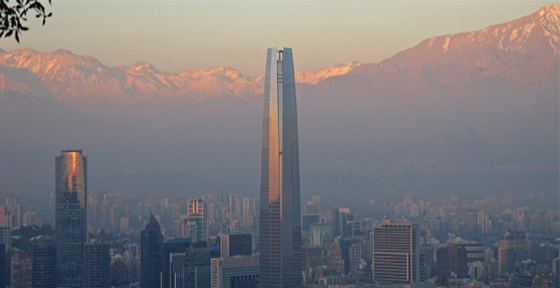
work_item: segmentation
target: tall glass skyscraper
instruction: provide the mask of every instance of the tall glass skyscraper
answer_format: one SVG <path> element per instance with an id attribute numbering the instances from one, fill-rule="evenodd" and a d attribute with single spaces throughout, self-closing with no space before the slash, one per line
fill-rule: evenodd
<path id="1" fill-rule="evenodd" d="M 302 274 L 300 194 L 298 135 L 295 83 L 292 48 L 286 48 L 280 50 L 271 47 L 267 52 L 267 57 L 265 77 L 262 135 L 260 210 L 260 288 L 277 287 L 302 287 Z"/>
<path id="2" fill-rule="evenodd" d="M 84 245 L 87 241 L 87 157 L 82 155 L 82 150 L 62 150 L 60 156 L 56 157 L 55 178 L 56 189 L 55 193 L 56 245 L 57 287 L 82 287 L 82 270 L 84 250 Z"/>

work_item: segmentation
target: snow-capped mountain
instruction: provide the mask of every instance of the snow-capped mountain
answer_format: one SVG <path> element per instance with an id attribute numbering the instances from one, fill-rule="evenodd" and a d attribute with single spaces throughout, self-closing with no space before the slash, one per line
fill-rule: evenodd
<path id="1" fill-rule="evenodd" d="M 47 91 L 57 100 L 70 102 L 82 100 L 94 101 L 111 100 L 144 100 L 155 101 L 159 98 L 174 99 L 184 97 L 191 98 L 232 95 L 240 97 L 261 94 L 263 89 L 263 76 L 257 77 L 246 76 L 231 67 L 221 66 L 208 71 L 198 70 L 187 70 L 177 73 L 169 73 L 159 70 L 149 63 L 145 62 L 139 62 L 127 67 L 108 67 L 93 57 L 76 55 L 66 50 L 60 50 L 50 53 L 43 53 L 27 48 L 24 48 L 8 52 L 0 51 L 0 91 L 12 91 L 20 93 L 41 93 Z M 315 84 L 329 77 L 344 75 L 361 64 L 353 62 L 345 64 L 339 64 L 316 71 L 298 72 L 296 76 L 297 82 Z"/>
<path id="2" fill-rule="evenodd" d="M 501 79 L 513 85 L 523 86 L 525 91 L 535 91 L 541 89 L 551 79 L 558 79 L 558 71 L 560 16 L 559 3 L 547 5 L 531 15 L 506 23 L 491 26 L 481 30 L 441 36 L 424 40 L 415 47 L 405 50 L 379 63 L 362 65 L 348 72 L 345 76 L 320 83 L 315 89 L 323 93 L 330 89 L 335 89 L 337 93 L 344 89 L 346 94 L 353 93 L 371 95 L 377 93 L 433 91 L 444 86 L 459 86 L 470 81 L 479 81 L 483 79 Z M 357 85 L 356 81 L 365 82 L 365 86 Z M 356 76 L 366 77 L 358 80 Z M 347 85 L 341 82 L 350 81 Z"/>
<path id="3" fill-rule="evenodd" d="M 31 82 L 35 80 L 30 77 L 21 77 L 27 72 L 34 76 L 41 84 L 55 99 L 70 102 L 85 99 L 92 101 L 100 101 L 104 99 L 117 100 L 121 99 L 134 100 L 157 100 L 157 98 L 171 98 L 183 96 L 188 96 L 194 98 L 205 95 L 214 96 L 232 95 L 243 96 L 259 93 L 255 79 L 244 75 L 229 67 L 218 67 L 209 71 L 195 70 L 188 70 L 174 74 L 160 71 L 148 62 L 139 62 L 127 67 L 108 67 L 93 57 L 76 55 L 67 50 L 60 50 L 50 53 L 41 53 L 31 49 L 24 48 L 0 54 L 0 64 L 2 75 L 3 91 L 10 91 L 36 93 Z M 9 73 L 18 70 L 22 73 Z"/>
<path id="4" fill-rule="evenodd" d="M 298 101 L 298 128 L 302 178 L 302 199 L 317 195 L 336 195 L 342 204 L 350 198 L 357 202 L 392 201 L 405 195 L 459 195 L 463 198 L 497 195 L 506 189 L 527 192 L 544 191 L 547 200 L 558 196 L 559 134 L 560 129 L 559 38 L 560 16 L 558 4 L 551 4 L 526 17 L 480 30 L 430 38 L 379 63 L 349 63 L 296 74 Z M 52 185 L 53 158 L 59 149 L 83 148 L 91 158 L 91 187 L 99 190 L 153 195 L 157 193 L 194 196 L 223 186 L 230 193 L 257 193 L 261 138 L 263 77 L 249 77 L 230 67 L 219 67 L 208 71 L 186 70 L 179 73 L 167 73 L 144 61 L 125 67 L 108 67 L 92 57 L 75 55 L 62 49 L 48 54 L 20 48 L 11 52 L 0 51 L 0 163 L 0 190 L 48 196 Z M 145 171 L 145 174 L 124 175 L 125 171 Z"/>
<path id="5" fill-rule="evenodd" d="M 331 67 L 327 67 L 314 71 L 296 72 L 295 78 L 297 83 L 305 83 L 314 85 L 328 78 L 335 76 L 339 76 L 344 75 L 348 73 L 361 65 L 361 62 L 353 61 L 355 62 L 343 63 L 337 63 Z"/>
<path id="6" fill-rule="evenodd" d="M 506 80 L 516 85 L 523 84 L 526 89 L 540 89 L 551 75 L 558 72 L 559 40 L 560 10 L 558 4 L 549 4 L 533 14 L 507 23 L 490 26 L 483 30 L 436 37 L 424 40 L 419 44 L 379 63 L 363 64 L 356 62 L 335 65 L 317 70 L 296 73 L 296 83 L 305 84 L 300 94 L 367 96 L 375 94 L 395 94 L 433 89 L 447 85 L 456 86 L 466 82 L 492 77 Z M 26 94 L 50 94 L 54 99 L 66 102 L 85 101 L 89 102 L 112 101 L 157 101 L 161 99 L 197 99 L 228 96 L 247 97 L 260 94 L 263 90 L 263 76 L 253 77 L 247 76 L 230 67 L 218 67 L 208 71 L 188 70 L 178 73 L 168 73 L 157 69 L 149 63 L 139 62 L 127 67 L 108 67 L 93 57 L 76 55 L 67 50 L 60 50 L 50 53 L 42 53 L 26 48 L 8 52 L 0 51 L 0 92 L 11 91 Z M 366 78 L 356 79 L 356 75 Z"/>

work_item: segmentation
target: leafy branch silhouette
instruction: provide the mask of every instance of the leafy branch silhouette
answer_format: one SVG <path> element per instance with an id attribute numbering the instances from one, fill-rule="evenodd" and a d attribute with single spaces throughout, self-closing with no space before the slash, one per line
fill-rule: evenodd
<path id="1" fill-rule="evenodd" d="M 22 24 L 27 21 L 28 14 L 34 13 L 36 18 L 42 18 L 42 25 L 46 24 L 46 19 L 52 16 L 52 12 L 47 14 L 44 5 L 38 0 L 15 0 L 14 5 L 10 5 L 10 0 L 0 0 L 0 38 L 7 38 L 13 35 L 16 40 L 19 43 L 20 36 L 23 31 L 27 31 L 30 29 Z M 48 0 L 50 6 L 52 1 L 53 0 Z"/>

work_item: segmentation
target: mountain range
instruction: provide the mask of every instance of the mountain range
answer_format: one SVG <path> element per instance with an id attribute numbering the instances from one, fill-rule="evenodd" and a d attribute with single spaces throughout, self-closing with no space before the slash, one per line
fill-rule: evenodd
<path id="1" fill-rule="evenodd" d="M 130 66 L 108 67 L 93 57 L 76 55 L 67 50 L 60 50 L 50 53 L 41 53 L 28 48 L 22 48 L 10 52 L 0 51 L 1 83 L 0 92 L 10 91 L 27 94 L 37 94 L 46 93 L 59 101 L 69 102 L 78 101 L 103 101 L 101 99 L 143 101 L 141 100 L 155 101 L 159 98 L 171 99 L 233 96 L 244 97 L 257 95 L 263 92 L 263 76 L 257 77 L 246 76 L 231 67 L 223 66 L 206 71 L 202 70 L 187 70 L 174 74 L 158 70 L 152 64 L 145 62 L 138 62 Z M 330 77 L 343 75 L 360 66 L 359 62 L 339 64 L 315 71 L 298 72 L 296 78 L 298 83 L 315 84 Z"/>
<path id="2" fill-rule="evenodd" d="M 558 197 L 558 181 L 560 113 L 559 93 L 560 9 L 559 4 L 549 4 L 531 15 L 476 31 L 432 37 L 379 63 L 351 62 L 296 74 L 302 175 L 302 197 L 321 194 L 345 203 L 348 192 L 361 197 L 352 198 L 362 204 L 361 196 L 394 201 L 393 197 L 416 193 L 449 195 L 450 191 L 471 197 L 500 193 L 506 189 L 539 192 Z M 53 186 L 50 170 L 55 169 L 52 160 L 59 149 L 82 148 L 91 159 L 91 186 L 101 190 L 138 191 L 148 194 L 164 189 L 166 193 L 190 193 L 197 195 L 220 186 L 234 193 L 257 194 L 263 76 L 247 76 L 230 67 L 167 73 L 144 61 L 125 67 L 108 67 L 93 57 L 76 55 L 64 49 L 45 54 L 24 47 L 13 51 L 0 51 L 0 163 L 13 163 L 0 167 L 0 189 L 48 194 Z M 134 178 L 140 170 L 148 173 Z"/>
<path id="3" fill-rule="evenodd" d="M 381 89 L 396 87 L 403 91 L 430 89 L 459 81 L 467 81 L 479 78 L 500 77 L 527 85 L 529 89 L 537 89 L 545 85 L 543 76 L 555 69 L 554 62 L 558 58 L 559 48 L 558 30 L 559 20 L 559 4 L 549 4 L 533 14 L 511 22 L 488 27 L 483 30 L 436 37 L 424 40 L 419 44 L 379 63 L 363 65 L 359 62 L 339 64 L 313 71 L 297 72 L 296 83 L 316 85 L 332 77 L 348 75 L 338 80 L 339 90 L 348 90 L 342 83 L 361 75 Z M 177 73 L 169 73 L 159 70 L 148 62 L 138 62 L 130 66 L 108 67 L 93 57 L 76 55 L 66 50 L 60 50 L 50 53 L 41 53 L 26 47 L 8 52 L 0 51 L 0 92 L 12 91 L 20 93 L 43 94 L 47 92 L 56 100 L 68 102 L 79 101 L 101 101 L 108 98 L 112 100 L 146 100 L 153 101 L 159 98 L 169 99 L 234 96 L 246 97 L 263 93 L 263 76 L 255 77 L 244 75 L 231 67 L 221 66 L 208 71 L 198 70 L 187 70 Z M 331 82 L 326 89 L 333 88 Z"/>

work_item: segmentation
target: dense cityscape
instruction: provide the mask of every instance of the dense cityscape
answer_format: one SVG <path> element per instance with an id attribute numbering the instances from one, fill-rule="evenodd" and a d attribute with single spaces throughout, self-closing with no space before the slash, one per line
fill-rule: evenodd
<path id="1" fill-rule="evenodd" d="M 512 206 L 514 196 L 530 198 L 536 195 L 520 195 L 514 191 L 507 191 L 501 200 L 493 196 L 473 201 L 465 201 L 458 197 L 419 199 L 409 195 L 398 203 L 380 203 L 370 200 L 370 214 L 354 214 L 351 208 L 326 206 L 321 196 L 304 199 L 302 207 L 302 274 L 305 287 L 369 287 L 375 283 L 389 287 L 403 286 L 382 284 L 389 282 L 436 286 L 509 287 L 551 287 L 558 284 L 560 211 Z M 96 262 L 84 265 L 84 281 L 88 278 L 87 269 L 93 269 L 97 284 L 84 287 L 139 287 L 144 276 L 159 283 L 160 277 L 166 287 L 257 287 L 259 272 L 259 200 L 247 195 L 227 194 L 224 187 L 195 199 L 180 198 L 138 199 L 132 195 L 95 192 L 88 196 L 88 228 L 90 241 L 105 244 L 86 244 L 85 257 L 97 255 Z M 13 196 L 3 195 L 1 240 L 6 252 L 4 275 L 5 287 L 54 287 L 56 254 L 54 223 L 52 217 L 39 217 L 31 208 L 21 208 Z M 398 261 L 398 255 L 408 255 L 419 260 L 410 263 L 402 262 L 402 274 L 398 269 L 386 274 L 382 272 L 388 261 Z M 207 284 L 192 285 L 194 270 L 206 275 Z M 407 244 L 399 250 L 382 258 L 385 250 L 396 249 L 398 243 Z M 202 260 L 185 262 L 190 257 Z M 153 263 L 143 267 L 143 261 Z M 386 243 L 382 237 L 390 237 Z"/>
<path id="2" fill-rule="evenodd" d="M 260 199 L 251 195 L 231 194 L 223 187 L 196 197 L 156 197 L 144 199 L 124 193 L 88 192 L 88 159 L 81 150 L 62 150 L 55 162 L 55 195 L 50 199 L 56 215 L 37 215 L 31 207 L 20 207 L 17 196 L 8 193 L 0 195 L 5 205 L 0 206 L 0 251 L 0 287 L 79 287 L 90 288 L 123 287 L 164 288 L 348 287 L 558 287 L 560 272 L 559 243 L 560 211 L 514 206 L 514 198 L 543 199 L 545 194 L 530 192 L 523 196 L 521 191 L 505 191 L 502 200 L 492 196 L 468 202 L 455 194 L 447 199 L 407 195 L 398 203 L 377 202 L 373 194 L 365 211 L 357 212 L 351 207 L 333 207 L 319 195 L 300 201 L 298 133 L 292 50 L 271 48 L 268 52 L 265 78 Z"/>
<path id="3" fill-rule="evenodd" d="M 88 1 L 0 0 L 0 288 L 560 288 L 560 4 L 536 1 Z"/>

